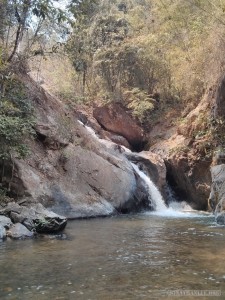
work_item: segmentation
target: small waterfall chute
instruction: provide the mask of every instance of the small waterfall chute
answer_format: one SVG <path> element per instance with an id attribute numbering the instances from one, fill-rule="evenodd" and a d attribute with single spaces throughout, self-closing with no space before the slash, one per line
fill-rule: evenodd
<path id="1" fill-rule="evenodd" d="M 160 192 L 156 186 L 152 181 L 144 172 L 140 170 L 138 166 L 133 163 L 131 163 L 134 169 L 145 182 L 148 187 L 149 195 L 151 199 L 153 206 L 155 209 L 155 211 L 146 212 L 146 214 L 151 214 L 157 215 L 163 217 L 198 217 L 200 213 L 192 209 L 190 205 L 189 205 L 184 201 L 180 202 L 174 201 L 170 202 L 169 207 L 167 207 L 162 196 Z"/>
<path id="2" fill-rule="evenodd" d="M 150 178 L 142 171 L 138 168 L 138 166 L 133 163 L 131 163 L 131 164 L 134 169 L 138 174 L 145 182 L 148 188 L 148 190 L 151 200 L 152 201 L 156 211 L 164 211 L 168 209 L 160 192 L 156 186 Z"/>

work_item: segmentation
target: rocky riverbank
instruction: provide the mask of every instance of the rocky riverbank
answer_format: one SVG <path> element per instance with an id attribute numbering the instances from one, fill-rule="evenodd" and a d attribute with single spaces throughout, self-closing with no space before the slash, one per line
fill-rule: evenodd
<path id="1" fill-rule="evenodd" d="M 10 203 L 6 206 L 2 203 L 1 215 L 8 217 L 14 225 L 6 227 L 7 232 L 2 234 L 13 237 L 19 236 L 21 230 L 21 236 L 32 236 L 34 232 L 56 232 L 62 230 L 66 225 L 66 219 L 84 218 L 111 215 L 111 214 L 137 212 L 153 208 L 145 182 L 133 168 L 130 161 L 135 161 L 150 174 L 153 181 L 163 190 L 166 184 L 166 169 L 163 161 L 156 154 L 144 153 L 135 155 L 110 140 L 101 139 L 92 130 L 77 119 L 76 112 L 72 111 L 66 107 L 57 99 L 50 95 L 33 81 L 29 76 L 23 77 L 23 82 L 27 87 L 32 98 L 32 103 L 35 112 L 36 124 L 34 128 L 36 132 L 35 139 L 27 141 L 31 153 L 24 159 L 13 158 L 12 163 L 7 166 L 5 182 L 11 185 L 11 196 L 15 199 L 15 203 Z M 128 115 L 129 123 L 133 122 L 132 131 L 137 126 Z M 142 131 L 137 130 L 137 134 L 143 139 Z M 132 145 L 132 140 L 128 138 L 128 143 Z"/>
<path id="2" fill-rule="evenodd" d="M 39 233 L 56 233 L 62 231 L 66 226 L 67 222 L 66 218 L 49 211 L 46 209 L 39 203 L 34 204 L 34 203 L 24 206 L 14 202 L 9 202 L 7 206 L 0 210 L 0 240 L 4 239 L 8 237 L 13 239 L 24 238 L 30 238 Z"/>
<path id="3" fill-rule="evenodd" d="M 128 213 L 154 209 L 145 183 L 132 166 L 131 162 L 137 163 L 159 188 L 162 194 L 166 195 L 167 181 L 171 184 L 179 196 L 191 204 L 194 209 L 207 209 L 211 183 L 210 168 L 213 158 L 205 156 L 205 136 L 199 136 L 195 133 L 201 131 L 204 126 L 201 116 L 208 117 L 214 102 L 212 91 L 208 93 L 195 109 L 184 116 L 185 121 L 177 127 L 167 119 L 160 122 L 146 134 L 121 105 L 112 105 L 94 109 L 93 116 L 71 109 L 47 92 L 26 75 L 21 78 L 28 90 L 31 98 L 36 120 L 35 130 L 36 134 L 35 139 L 27 141 L 31 153 L 25 160 L 14 157 L 12 162 L 7 167 L 5 183 L 10 184 L 11 194 L 15 202 L 2 205 L 0 216 L 1 237 L 9 236 L 13 238 L 18 237 L 32 236 L 36 233 L 49 233 L 61 231 L 65 228 L 67 219 L 84 218 L 113 215 L 119 213 Z M 213 183 L 210 203 L 215 203 L 216 220 L 220 224 L 224 224 L 223 210 L 224 202 L 222 196 L 215 200 L 218 191 L 214 191 L 216 185 Z M 129 150 L 142 149 L 150 139 L 150 150 L 134 153 Z M 216 166 L 212 169 L 213 177 L 213 182 L 218 181 L 214 175 Z M 220 177 L 218 182 L 223 182 Z"/>

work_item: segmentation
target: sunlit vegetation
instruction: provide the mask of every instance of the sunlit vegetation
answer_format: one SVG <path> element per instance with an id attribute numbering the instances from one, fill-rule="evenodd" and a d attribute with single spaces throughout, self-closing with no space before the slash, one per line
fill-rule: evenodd
<path id="1" fill-rule="evenodd" d="M 198 103 L 205 90 L 213 85 L 223 71 L 225 62 L 223 52 L 225 41 L 224 37 L 225 25 L 225 15 L 224 11 L 225 1 L 176 0 L 112 1 L 96 1 L 90 5 L 90 1 L 83 1 L 79 8 L 76 4 L 76 20 L 74 24 L 73 31 L 67 43 L 67 49 L 74 67 L 80 79 L 83 95 L 98 101 L 121 101 L 134 110 L 134 114 L 142 120 L 146 110 L 163 109 L 174 104 Z M 148 99 L 154 99 L 157 94 L 157 103 Z M 137 88 L 140 92 L 137 97 Z"/>

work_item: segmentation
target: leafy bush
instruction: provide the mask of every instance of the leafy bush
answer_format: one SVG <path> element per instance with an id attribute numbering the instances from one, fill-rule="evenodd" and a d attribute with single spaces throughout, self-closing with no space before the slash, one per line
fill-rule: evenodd
<path id="1" fill-rule="evenodd" d="M 2 92 L 0 102 L 0 159 L 5 160 L 9 160 L 12 154 L 13 154 L 19 157 L 24 157 L 28 153 L 28 149 L 24 142 L 26 137 L 34 134 L 33 126 L 34 122 L 32 115 L 32 109 L 31 102 L 28 97 L 25 88 L 20 81 L 12 76 L 7 76 L 9 77 L 5 77 L 1 80 L 2 84 Z"/>
<path id="2" fill-rule="evenodd" d="M 146 92 L 139 90 L 141 89 L 135 88 L 130 91 L 126 91 L 124 92 L 124 96 L 127 100 L 128 105 L 128 108 L 132 109 L 132 113 L 134 117 L 138 118 L 140 122 L 146 121 L 150 112 L 154 109 L 155 100 L 149 96 Z"/>

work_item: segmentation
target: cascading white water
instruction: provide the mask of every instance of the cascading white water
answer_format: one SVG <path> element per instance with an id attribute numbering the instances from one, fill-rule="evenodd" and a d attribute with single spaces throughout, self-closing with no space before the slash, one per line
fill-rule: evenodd
<path id="1" fill-rule="evenodd" d="M 199 214 L 195 211 L 184 201 L 180 202 L 176 202 L 174 201 L 169 204 L 169 207 L 166 206 L 163 198 L 161 194 L 155 185 L 149 177 L 143 172 L 138 168 L 138 166 L 133 163 L 131 163 L 134 169 L 145 182 L 148 187 L 150 197 L 152 202 L 155 207 L 155 211 L 153 212 L 146 212 L 146 214 L 152 214 L 167 217 L 197 217 Z"/>
<path id="2" fill-rule="evenodd" d="M 152 202 L 154 203 L 155 209 L 157 211 L 162 211 L 167 210 L 167 206 L 166 206 L 163 198 L 161 194 L 155 185 L 149 177 L 143 172 L 138 168 L 138 166 L 133 163 L 131 163 L 134 169 L 145 182 L 148 187 L 148 190 L 151 197 Z"/>
<path id="3" fill-rule="evenodd" d="M 84 126 L 91 135 L 95 138 L 102 144 L 106 146 L 108 148 L 112 148 L 114 146 L 118 146 L 117 144 L 109 140 L 103 139 L 98 137 L 94 130 L 94 129 L 89 126 L 85 125 L 84 123 L 79 120 L 78 119 L 78 123 Z M 131 153 L 131 150 L 122 145 L 119 146 L 125 151 L 123 152 Z"/>
<path id="4" fill-rule="evenodd" d="M 197 212 L 193 210 L 185 201 L 179 202 L 174 201 L 169 204 L 169 207 L 166 206 L 163 198 L 160 192 L 156 186 L 148 176 L 138 168 L 138 166 L 132 163 L 131 164 L 134 169 L 145 182 L 148 188 L 149 194 L 153 203 L 155 210 L 154 212 L 146 212 L 146 214 L 154 214 L 166 217 L 193 217 L 198 216 Z M 92 128 L 86 125 L 84 125 L 81 121 L 77 121 L 84 126 L 89 133 L 101 143 L 104 144 L 107 148 L 111 148 L 116 145 L 114 142 L 102 139 L 100 139 Z M 124 150 L 124 151 L 128 153 L 132 151 L 123 146 L 121 146 Z M 196 212 L 194 215 L 193 212 Z"/>

